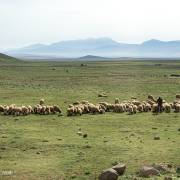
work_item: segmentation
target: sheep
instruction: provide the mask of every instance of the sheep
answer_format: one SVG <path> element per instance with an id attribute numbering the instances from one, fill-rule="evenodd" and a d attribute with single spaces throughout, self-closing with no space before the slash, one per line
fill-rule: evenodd
<path id="1" fill-rule="evenodd" d="M 24 115 L 28 115 L 29 113 L 29 109 L 25 106 L 20 107 L 22 108 L 22 114 Z"/>
<path id="2" fill-rule="evenodd" d="M 29 114 L 32 114 L 33 113 L 33 109 L 32 106 L 28 105 L 27 107 L 29 111 Z"/>
<path id="3" fill-rule="evenodd" d="M 131 102 L 133 105 L 139 106 L 141 103 L 140 101 L 134 100 Z"/>
<path id="4" fill-rule="evenodd" d="M 33 108 L 33 112 L 34 114 L 38 114 L 38 105 L 35 105 Z"/>
<path id="5" fill-rule="evenodd" d="M 14 110 L 14 115 L 18 116 L 22 114 L 22 108 L 20 107 L 15 107 Z"/>
<path id="6" fill-rule="evenodd" d="M 105 112 L 105 110 L 104 109 L 100 109 L 99 112 L 100 114 L 104 114 Z"/>
<path id="7" fill-rule="evenodd" d="M 84 108 L 83 113 L 86 114 L 90 112 L 88 106 L 89 105 L 84 105 Z"/>
<path id="8" fill-rule="evenodd" d="M 83 112 L 81 108 L 80 107 L 76 107 L 76 114 L 79 114 L 81 116 Z"/>
<path id="9" fill-rule="evenodd" d="M 7 113 L 9 114 L 7 115 L 13 115 L 14 108 L 17 106 L 15 104 L 11 104 L 10 106 L 9 104 L 9 108 Z"/>
<path id="10" fill-rule="evenodd" d="M 154 113 L 158 111 L 158 105 L 157 104 L 153 104 L 152 107 L 152 112 Z"/>
<path id="11" fill-rule="evenodd" d="M 67 110 L 67 116 L 73 116 L 74 114 L 74 105 L 73 107 L 69 107 Z"/>
<path id="12" fill-rule="evenodd" d="M 167 103 L 164 103 L 163 106 L 163 108 L 166 113 L 170 113 L 171 111 L 171 105 Z"/>
<path id="13" fill-rule="evenodd" d="M 114 111 L 114 112 L 119 113 L 125 112 L 125 108 L 123 104 L 115 104 Z"/>
<path id="14" fill-rule="evenodd" d="M 50 114 L 51 112 L 52 106 L 46 106 L 46 111 L 45 109 L 46 113 L 46 114 Z"/>
<path id="15" fill-rule="evenodd" d="M 83 111 L 81 107 L 79 106 L 72 106 L 74 107 L 69 107 L 67 110 L 67 116 L 68 116 L 79 115 L 77 114 L 82 115 L 83 113 Z"/>
<path id="16" fill-rule="evenodd" d="M 2 105 L 0 105 L 0 112 L 4 112 L 4 106 Z"/>
<path id="17" fill-rule="evenodd" d="M 127 111 L 129 114 L 133 114 L 134 112 L 133 111 L 133 107 L 134 106 L 130 105 L 127 110 Z"/>
<path id="18" fill-rule="evenodd" d="M 137 106 L 137 110 L 140 112 L 143 112 L 144 110 L 143 104 L 141 104 Z"/>
<path id="19" fill-rule="evenodd" d="M 151 100 L 149 98 L 146 102 L 152 106 L 154 104 L 155 104 L 157 103 Z"/>
<path id="20" fill-rule="evenodd" d="M 46 113 L 46 106 L 41 106 L 40 110 L 40 114 L 43 115 L 47 114 Z"/>
<path id="21" fill-rule="evenodd" d="M 116 98 L 115 100 L 115 104 L 119 104 L 120 103 L 119 98 Z"/>
<path id="22" fill-rule="evenodd" d="M 39 105 L 34 106 L 34 113 L 37 114 L 41 114 L 41 112 L 42 106 L 38 104 Z"/>
<path id="23" fill-rule="evenodd" d="M 58 105 L 54 105 L 53 108 L 55 112 L 56 114 L 56 112 L 61 113 L 62 113 L 62 112 L 59 106 Z"/>
<path id="24" fill-rule="evenodd" d="M 40 99 L 39 105 L 40 104 L 41 105 L 45 104 L 45 100 L 44 99 Z"/>
<path id="25" fill-rule="evenodd" d="M 87 106 L 89 107 L 90 113 L 95 114 L 100 112 L 99 107 L 100 106 L 91 105 Z"/>
<path id="26" fill-rule="evenodd" d="M 108 104 L 107 106 L 107 110 L 105 110 L 109 112 L 114 110 L 115 106 L 114 104 Z"/>
<path id="27" fill-rule="evenodd" d="M 81 102 L 77 101 L 72 104 L 74 105 L 79 105 L 80 103 Z"/>
<path id="28" fill-rule="evenodd" d="M 102 110 L 106 111 L 106 107 L 102 104 L 97 105 L 99 106 L 99 109 L 104 109 Z"/>
<path id="29" fill-rule="evenodd" d="M 133 113 L 137 113 L 137 106 L 135 105 L 131 106 L 133 107 Z"/>
<path id="30" fill-rule="evenodd" d="M 150 104 L 149 103 L 145 103 L 143 107 L 144 108 L 144 112 L 148 112 L 151 111 L 152 108 Z"/>
<path id="31" fill-rule="evenodd" d="M 180 94 L 176 94 L 176 99 L 180 99 Z"/>
<path id="32" fill-rule="evenodd" d="M 9 106 L 5 106 L 4 109 L 4 115 L 9 115 Z"/>
<path id="33" fill-rule="evenodd" d="M 152 102 L 156 102 L 156 101 L 152 95 L 148 95 L 148 99 L 154 101 Z"/>
<path id="34" fill-rule="evenodd" d="M 175 106 L 175 111 L 173 111 L 177 113 L 180 112 L 180 104 L 176 103 L 178 104 L 175 104 L 174 108 Z"/>
<path id="35" fill-rule="evenodd" d="M 81 103 L 82 104 L 88 105 L 90 103 L 86 100 L 82 100 Z"/>

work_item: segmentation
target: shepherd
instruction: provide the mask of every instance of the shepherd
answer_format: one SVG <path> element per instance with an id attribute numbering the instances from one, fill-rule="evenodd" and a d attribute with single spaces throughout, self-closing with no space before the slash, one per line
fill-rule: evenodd
<path id="1" fill-rule="evenodd" d="M 162 108 L 163 100 L 160 96 L 157 100 L 158 108 L 157 107 L 157 112 L 160 113 L 162 112 Z"/>

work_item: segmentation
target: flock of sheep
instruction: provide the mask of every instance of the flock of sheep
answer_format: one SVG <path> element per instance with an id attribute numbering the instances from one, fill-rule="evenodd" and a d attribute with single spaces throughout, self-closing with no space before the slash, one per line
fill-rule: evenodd
<path id="1" fill-rule="evenodd" d="M 126 112 L 130 114 L 134 114 L 138 112 L 154 112 L 154 113 L 158 111 L 158 105 L 156 101 L 152 95 L 149 95 L 147 100 L 142 102 L 135 99 L 134 99 L 130 101 L 126 101 L 120 102 L 118 98 L 115 99 L 115 103 L 112 104 L 107 102 L 101 102 L 95 105 L 95 104 L 89 102 L 84 100 L 81 102 L 78 101 L 74 103 L 69 105 L 67 109 L 67 116 L 73 116 L 87 114 L 103 114 L 106 112 L 110 112 L 121 113 Z M 16 106 L 15 104 L 7 105 L 0 105 L 0 112 L 5 115 L 16 115 L 14 116 L 25 115 L 36 114 L 45 115 L 59 113 L 63 113 L 58 105 L 45 105 L 44 99 L 41 99 L 39 103 L 39 104 L 33 106 L 27 105 L 29 106 Z M 169 113 L 172 111 L 176 112 L 180 112 L 180 95 L 176 95 L 176 99 L 173 103 L 169 103 L 164 100 L 163 99 L 162 110 L 164 112 Z"/>
<path id="2" fill-rule="evenodd" d="M 156 101 L 153 97 L 152 95 L 149 95 L 147 100 L 142 102 L 134 99 L 131 101 L 126 101 L 120 102 L 116 97 L 114 105 L 107 102 L 101 102 L 96 105 L 87 101 L 78 102 L 78 101 L 72 104 L 70 104 L 67 110 L 67 115 L 70 116 L 80 115 L 89 113 L 92 114 L 102 114 L 106 112 L 111 112 L 120 113 L 127 112 L 130 114 L 134 114 L 138 112 L 154 112 L 154 113 L 158 111 L 158 105 Z M 175 111 L 173 112 L 180 112 L 180 95 L 176 95 L 176 99 L 174 102 L 170 103 L 169 103 L 164 100 L 163 101 L 162 107 L 162 111 L 169 113 L 173 110 Z"/>
<path id="3" fill-rule="evenodd" d="M 52 106 L 44 105 L 45 103 L 44 104 L 44 99 L 41 99 L 39 103 L 39 104 L 33 106 L 27 105 L 29 106 L 17 106 L 14 104 L 8 105 L 10 106 L 6 105 L 0 105 L 0 112 L 4 114 L 5 115 L 13 115 L 18 116 L 22 115 L 39 114 L 43 115 L 50 114 L 61 113 L 61 108 L 60 110 L 59 106 L 55 105 Z"/>

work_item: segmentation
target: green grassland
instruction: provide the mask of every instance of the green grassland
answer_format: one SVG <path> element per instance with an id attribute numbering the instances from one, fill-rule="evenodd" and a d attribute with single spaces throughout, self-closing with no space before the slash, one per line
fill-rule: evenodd
<path id="1" fill-rule="evenodd" d="M 77 62 L 19 62 L 5 63 L 4 61 L 0 63 L 0 104 L 9 104 L 14 103 L 18 105 L 33 105 L 38 103 L 40 98 L 44 98 L 47 104 L 59 104 L 63 111 L 63 116 L 53 115 L 39 115 L 21 116 L 17 117 L 0 115 L 0 171 L 13 171 L 13 175 L 9 176 L 0 176 L 0 179 L 34 180 L 45 179 L 63 179 L 92 180 L 97 178 L 101 170 L 111 167 L 114 162 L 123 162 L 127 164 L 127 170 L 125 174 L 121 179 L 133 179 L 137 170 L 143 165 L 148 165 L 152 163 L 160 163 L 171 164 L 174 166 L 180 165 L 180 130 L 180 114 L 176 113 L 154 115 L 151 113 L 138 113 L 134 115 L 108 113 L 101 115 L 87 115 L 72 117 L 66 117 L 66 109 L 69 103 L 79 100 L 87 100 L 94 103 L 102 101 L 113 102 L 116 97 L 122 100 L 130 100 L 132 96 L 136 97 L 140 100 L 145 100 L 148 94 L 152 94 L 156 97 L 160 96 L 169 101 L 175 100 L 175 94 L 180 93 L 180 78 L 171 78 L 170 74 L 180 74 L 180 61 L 131 61 Z M 82 132 L 88 134 L 87 138 L 77 135 L 80 127 Z M 100 92 L 105 92 L 109 97 L 97 97 Z M 159 135 L 161 139 L 157 141 L 153 140 L 155 135 Z M 83 62 L 84 66 L 80 66 Z M 163 179 L 162 175 L 159 179 Z"/>

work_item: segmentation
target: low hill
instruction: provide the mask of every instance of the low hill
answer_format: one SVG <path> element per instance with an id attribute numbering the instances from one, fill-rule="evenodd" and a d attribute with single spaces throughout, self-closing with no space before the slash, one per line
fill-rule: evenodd
<path id="1" fill-rule="evenodd" d="M 99 56 L 87 55 L 85 56 L 80 57 L 77 59 L 82 60 L 106 60 L 111 58 L 109 58 Z"/>
<path id="2" fill-rule="evenodd" d="M 15 58 L 2 53 L 0 53 L 0 63 L 12 63 L 20 61 L 19 60 Z"/>

